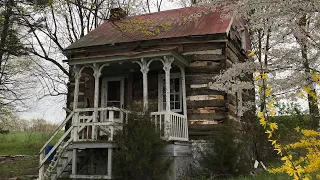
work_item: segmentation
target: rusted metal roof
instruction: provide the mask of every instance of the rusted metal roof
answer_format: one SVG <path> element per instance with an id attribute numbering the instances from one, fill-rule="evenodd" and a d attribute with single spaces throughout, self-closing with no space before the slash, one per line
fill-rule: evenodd
<path id="1" fill-rule="evenodd" d="M 68 50 L 86 47 L 112 44 L 137 41 L 178 37 L 209 35 L 223 33 L 227 33 L 232 22 L 230 17 L 223 17 L 223 6 L 217 6 L 213 9 L 212 7 L 198 6 L 200 7 L 191 7 L 171 10 L 147 14 L 129 17 L 116 21 L 111 21 L 107 20 L 97 28 L 86 35 L 82 38 L 65 49 Z"/>

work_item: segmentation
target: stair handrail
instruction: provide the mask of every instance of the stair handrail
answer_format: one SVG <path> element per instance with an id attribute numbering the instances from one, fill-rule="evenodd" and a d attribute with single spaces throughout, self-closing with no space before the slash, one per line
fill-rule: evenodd
<path id="1" fill-rule="evenodd" d="M 63 128 L 64 128 L 66 124 L 71 118 L 74 114 L 74 111 L 72 111 L 63 122 L 59 125 L 50 138 L 44 145 L 41 149 L 40 148 L 39 154 L 43 153 L 44 150 L 48 145 L 55 137 L 62 129 Z"/>
<path id="2" fill-rule="evenodd" d="M 58 162 L 57 160 L 53 162 L 52 160 L 51 163 L 50 163 L 48 168 L 49 168 L 50 168 L 50 165 L 52 162 L 53 164 L 51 168 L 54 168 L 57 166 Z M 64 144 L 62 149 L 66 148 L 72 140 L 71 138 Z M 47 170 L 44 175 L 45 177 L 47 175 L 48 177 L 47 173 L 48 173 L 52 173 L 50 171 L 48 172 L 48 169 Z M 60 157 L 62 156 L 62 152 L 59 152 L 61 153 L 57 156 Z"/>
<path id="3" fill-rule="evenodd" d="M 68 135 L 69 134 L 70 134 L 73 129 L 73 126 L 71 126 L 63 135 L 58 141 L 55 145 L 49 152 L 40 162 L 39 168 L 39 170 L 51 155 L 63 141 Z"/>

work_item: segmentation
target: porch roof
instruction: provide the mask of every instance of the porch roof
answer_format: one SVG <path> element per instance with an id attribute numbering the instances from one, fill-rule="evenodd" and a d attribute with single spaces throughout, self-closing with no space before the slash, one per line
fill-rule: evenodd
<path id="1" fill-rule="evenodd" d="M 168 56 L 172 56 L 176 58 L 178 63 L 184 66 L 188 66 L 189 64 L 188 60 L 185 59 L 181 54 L 176 51 L 177 50 L 177 46 L 172 46 L 170 47 L 163 47 L 151 48 L 141 51 L 134 51 L 136 50 L 131 51 L 118 53 L 116 52 L 103 55 L 91 56 L 76 58 L 72 58 L 67 61 L 70 65 L 84 64 L 91 63 L 103 63 L 122 62 L 129 61 L 138 60 L 142 58 L 146 58 L 155 59 L 161 57 Z"/>

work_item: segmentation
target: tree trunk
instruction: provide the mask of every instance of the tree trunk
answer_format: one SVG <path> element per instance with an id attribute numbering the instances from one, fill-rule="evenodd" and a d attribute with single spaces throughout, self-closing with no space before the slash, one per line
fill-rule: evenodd
<path id="1" fill-rule="evenodd" d="M 0 72 L 2 72 L 2 64 L 3 58 L 5 51 L 6 39 L 7 41 L 8 34 L 10 27 L 10 19 L 13 13 L 12 11 L 13 5 L 13 0 L 10 0 L 6 2 L 6 8 L 4 16 L 4 20 L 3 27 L 1 34 L 0 47 Z M 2 84 L 1 82 L 1 78 L 0 80 L 0 84 Z"/>
<path id="2" fill-rule="evenodd" d="M 310 91 L 312 94 L 316 94 L 316 92 L 314 86 L 313 87 L 312 73 L 308 59 L 308 52 L 307 39 L 305 36 L 301 41 L 297 36 L 296 38 L 301 47 L 301 53 L 303 60 L 304 58 L 304 62 L 303 64 L 304 70 L 307 76 L 307 86 L 312 90 Z M 311 118 L 312 126 L 313 129 L 317 129 L 319 125 L 319 111 L 317 103 L 317 99 L 312 96 L 309 94 L 308 93 L 308 97 L 309 113 Z M 307 30 L 308 24 L 307 15 L 305 15 L 299 20 L 298 25 L 301 29 L 305 29 L 307 33 Z"/>

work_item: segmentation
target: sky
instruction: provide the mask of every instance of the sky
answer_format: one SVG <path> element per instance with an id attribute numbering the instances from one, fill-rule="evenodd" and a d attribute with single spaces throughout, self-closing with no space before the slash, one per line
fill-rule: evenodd
<path id="1" fill-rule="evenodd" d="M 45 98 L 40 100 L 36 100 L 28 102 L 28 105 L 30 105 L 30 109 L 27 110 L 19 113 L 19 117 L 27 120 L 36 119 L 40 118 L 54 123 L 59 123 L 63 121 L 66 116 L 65 109 L 64 111 L 63 107 L 66 107 L 64 97 L 47 97 Z"/>

